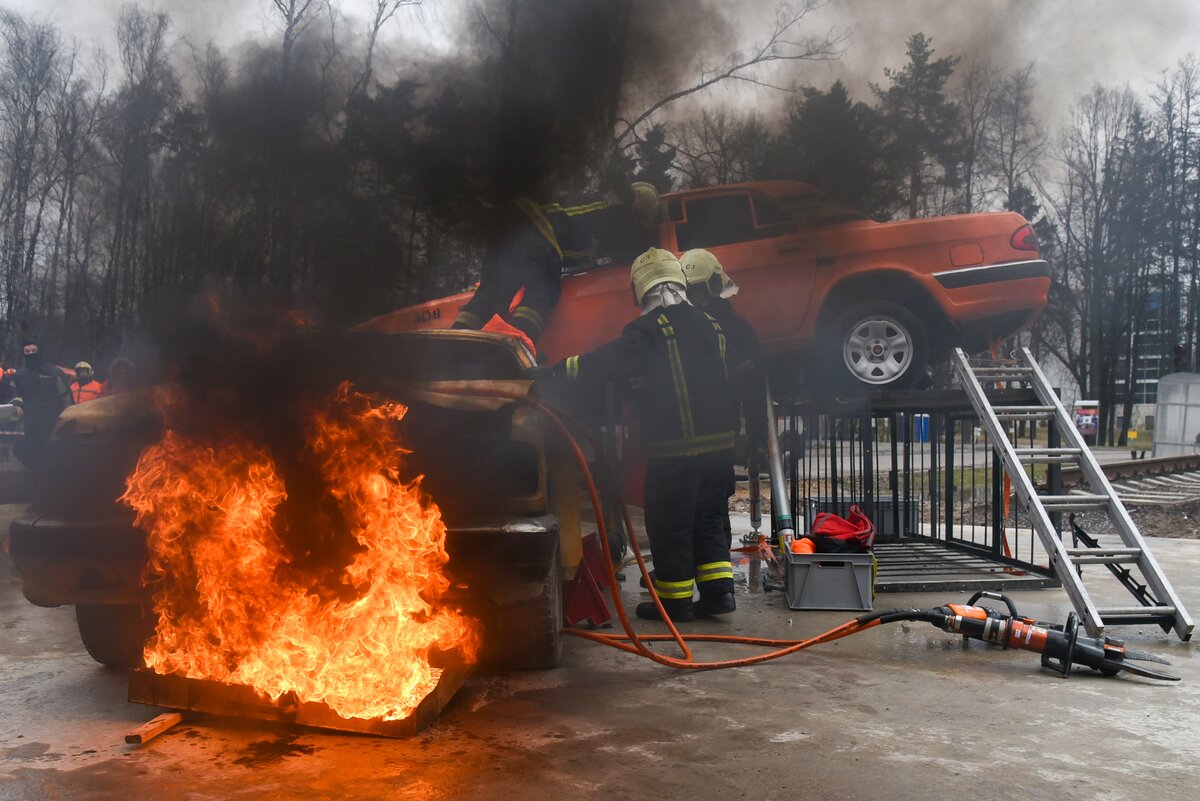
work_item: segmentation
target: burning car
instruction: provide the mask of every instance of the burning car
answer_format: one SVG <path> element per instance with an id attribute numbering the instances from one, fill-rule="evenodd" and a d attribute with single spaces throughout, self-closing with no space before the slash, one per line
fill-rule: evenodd
<path id="1" fill-rule="evenodd" d="M 658 246 L 678 253 L 694 248 L 710 249 L 741 288 L 733 305 L 754 326 L 780 377 L 807 372 L 811 381 L 843 391 L 910 388 L 920 384 L 927 365 L 947 358 L 956 345 L 975 353 L 1031 324 L 1046 305 L 1050 283 L 1048 264 L 1040 257 L 1034 232 L 1022 215 L 1009 212 L 971 214 L 883 223 L 873 222 L 801 182 L 768 181 L 687 190 L 663 196 L 666 213 L 658 233 Z M 547 362 L 588 351 L 616 337 L 637 312 L 629 300 L 628 265 L 598 263 L 564 276 L 561 300 L 538 345 Z M 359 329 L 385 332 L 447 328 L 470 296 L 469 292 L 394 311 L 361 325 Z"/>
<path id="2" fill-rule="evenodd" d="M 32 514 L 13 522 L 9 548 L 28 600 L 43 607 L 74 604 L 83 645 L 97 662 L 251 686 L 272 697 L 288 691 L 319 698 L 344 716 L 382 717 L 408 693 L 418 702 L 438 670 L 439 654 L 453 651 L 460 661 L 480 657 L 491 664 L 520 668 L 553 668 L 561 659 L 562 583 L 580 562 L 579 498 L 575 475 L 544 436 L 537 414 L 519 403 L 460 394 L 474 386 L 503 387 L 521 395 L 533 357 L 513 340 L 483 332 L 296 335 L 269 353 L 269 375 L 252 376 L 255 388 L 275 385 L 278 375 L 301 376 L 294 392 L 306 402 L 265 408 L 248 426 L 186 411 L 200 401 L 170 384 L 76 405 L 64 413 L 53 435 Z M 358 679 L 377 673 L 380 685 L 363 691 L 367 703 L 320 679 L 329 664 Z M 430 664 L 405 672 L 405 655 Z"/>

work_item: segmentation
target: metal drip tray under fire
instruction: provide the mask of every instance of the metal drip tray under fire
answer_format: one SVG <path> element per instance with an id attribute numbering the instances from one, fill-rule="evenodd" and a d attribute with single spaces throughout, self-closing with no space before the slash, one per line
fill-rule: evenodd
<path id="1" fill-rule="evenodd" d="M 293 693 L 286 693 L 275 702 L 261 695 L 250 687 L 175 675 L 162 675 L 145 668 L 136 669 L 130 672 L 129 702 L 216 715 L 288 723 L 301 726 L 398 738 L 412 736 L 433 723 L 470 674 L 470 668 L 458 662 L 452 662 L 443 667 L 438 683 L 409 716 L 396 720 L 344 718 L 322 702 L 300 702 Z"/>

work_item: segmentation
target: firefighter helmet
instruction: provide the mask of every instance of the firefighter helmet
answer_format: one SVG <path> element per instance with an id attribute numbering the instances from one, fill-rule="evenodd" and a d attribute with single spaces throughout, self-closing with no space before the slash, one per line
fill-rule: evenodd
<path id="1" fill-rule="evenodd" d="M 689 286 L 703 285 L 712 297 L 728 298 L 737 293 L 738 287 L 725 272 L 716 256 L 707 250 L 698 248 L 685 252 L 680 258 L 681 265 Z"/>
<path id="2" fill-rule="evenodd" d="M 631 212 L 636 224 L 647 226 L 652 225 L 657 222 L 660 216 L 660 203 L 658 193 L 654 186 L 646 182 L 639 181 L 631 184 L 632 203 Z"/>
<path id="3" fill-rule="evenodd" d="M 634 261 L 631 270 L 631 285 L 636 303 L 641 307 L 645 294 L 654 287 L 666 283 L 674 283 L 686 289 L 687 281 L 679 261 L 670 251 L 652 247 Z"/>

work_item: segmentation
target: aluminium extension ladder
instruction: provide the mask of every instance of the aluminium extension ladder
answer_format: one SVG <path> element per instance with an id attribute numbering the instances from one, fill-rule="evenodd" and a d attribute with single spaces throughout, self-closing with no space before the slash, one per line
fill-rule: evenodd
<path id="1" fill-rule="evenodd" d="M 1152 623 L 1174 631 L 1183 641 L 1190 639 L 1194 623 L 1061 402 L 1027 348 L 1021 349 L 1017 365 L 972 366 L 962 349 L 955 348 L 955 370 L 1039 536 L 1053 568 L 1090 636 L 1102 637 L 1106 626 Z M 1089 547 L 1066 547 L 1050 514 L 1077 511 L 1105 511 L 1124 547 Z M 1094 494 L 1040 495 L 1025 467 L 1035 464 L 1077 464 Z M 1106 565 L 1134 595 L 1138 605 L 1097 608 L 1083 582 L 1081 565 Z M 1064 447 L 1016 447 L 1007 434 L 1004 421 L 1039 420 L 1054 426 Z M 982 385 L 1012 384 L 1020 381 L 1032 387 L 1041 406 L 993 405 Z M 1124 565 L 1136 566 L 1146 586 L 1141 587 Z"/>

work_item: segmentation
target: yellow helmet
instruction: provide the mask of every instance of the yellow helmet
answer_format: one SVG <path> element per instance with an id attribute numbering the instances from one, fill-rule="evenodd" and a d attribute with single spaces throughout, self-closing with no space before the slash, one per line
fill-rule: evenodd
<path id="1" fill-rule="evenodd" d="M 679 261 L 670 251 L 652 247 L 634 261 L 631 270 L 631 285 L 636 303 L 641 306 L 645 295 L 650 289 L 665 283 L 674 283 L 685 289 L 688 284 Z"/>
<path id="2" fill-rule="evenodd" d="M 654 186 L 646 182 L 639 181 L 631 184 L 632 202 L 632 216 L 637 224 L 647 226 L 651 225 L 657 222 L 660 216 L 660 203 L 658 193 Z"/>
<path id="3" fill-rule="evenodd" d="M 737 293 L 738 287 L 725 272 L 716 256 L 707 250 L 698 248 L 685 252 L 680 258 L 681 265 L 689 286 L 704 285 L 711 296 L 727 298 Z"/>

